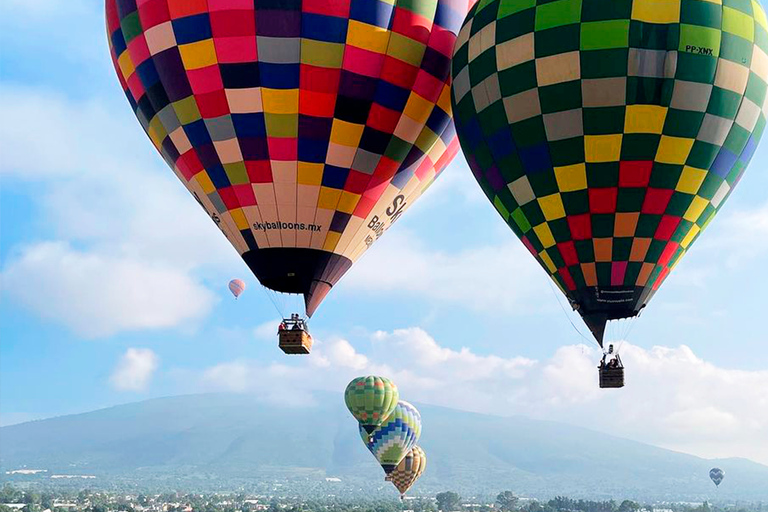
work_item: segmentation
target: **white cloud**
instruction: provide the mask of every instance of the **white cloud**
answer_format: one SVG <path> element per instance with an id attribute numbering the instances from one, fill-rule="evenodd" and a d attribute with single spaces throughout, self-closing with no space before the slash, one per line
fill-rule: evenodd
<path id="1" fill-rule="evenodd" d="M 204 387 L 247 392 L 272 399 L 276 390 L 284 397 L 308 403 L 313 390 L 339 391 L 355 376 L 371 373 L 387 375 L 398 383 L 402 396 L 409 400 L 483 413 L 526 416 L 569 423 L 706 457 L 743 456 L 768 464 L 768 371 L 743 371 L 720 368 L 696 356 L 688 346 L 658 347 L 648 350 L 625 343 L 622 350 L 626 371 L 627 386 L 620 390 L 602 390 L 598 388 L 596 364 L 599 356 L 598 350 L 582 345 L 563 346 L 547 359 L 538 361 L 520 357 L 507 358 L 478 354 L 467 348 L 455 350 L 442 346 L 420 327 L 375 333 L 355 345 L 340 339 L 318 344 L 310 357 L 269 364 L 253 361 L 223 363 L 204 372 Z M 365 347 L 365 355 L 355 348 Z"/>
<path id="2" fill-rule="evenodd" d="M 121 357 L 110 378 L 110 382 L 114 388 L 120 391 L 143 391 L 147 389 L 154 374 L 160 364 L 157 356 L 151 349 L 129 348 Z"/>
<path id="3" fill-rule="evenodd" d="M 554 306 L 546 274 L 522 244 L 510 234 L 506 243 L 462 250 L 455 253 L 446 253 L 426 247 L 415 234 L 401 231 L 387 233 L 386 239 L 379 240 L 375 248 L 355 265 L 344 280 L 343 290 L 373 292 L 395 292 L 399 294 L 418 295 L 436 302 L 455 303 L 480 311 L 492 310 L 498 312 L 522 314 Z"/>
<path id="4" fill-rule="evenodd" d="M 208 313 L 216 298 L 209 291 L 176 267 L 139 261 L 127 258 L 75 250 L 67 244 L 47 242 L 25 247 L 18 256 L 9 261 L 2 273 L 3 290 L 12 300 L 25 306 L 43 317 L 63 323 L 82 335 L 88 337 L 108 336 L 118 331 L 148 328 L 162 328 L 194 322 Z"/>

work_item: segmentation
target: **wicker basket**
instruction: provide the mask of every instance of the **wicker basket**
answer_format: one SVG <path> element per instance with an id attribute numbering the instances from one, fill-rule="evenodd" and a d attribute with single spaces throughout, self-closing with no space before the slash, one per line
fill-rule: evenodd
<path id="1" fill-rule="evenodd" d="M 620 388 L 624 386 L 624 367 L 610 368 L 605 367 L 599 369 L 599 382 L 600 388 Z"/>
<path id="2" fill-rule="evenodd" d="M 287 354 L 309 354 L 313 343 L 313 341 L 309 333 L 304 330 L 298 329 L 289 329 L 287 330 L 282 330 L 279 334 L 279 347 Z"/>

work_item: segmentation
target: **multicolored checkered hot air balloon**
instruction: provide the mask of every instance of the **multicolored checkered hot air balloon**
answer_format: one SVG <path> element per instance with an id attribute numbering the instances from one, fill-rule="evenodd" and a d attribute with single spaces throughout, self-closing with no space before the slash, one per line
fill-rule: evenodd
<path id="1" fill-rule="evenodd" d="M 452 99 L 460 143 L 475 177 L 495 208 L 568 298 L 601 345 L 607 321 L 637 316 L 726 200 L 747 167 L 765 128 L 768 111 L 768 21 L 758 0 L 482 0 L 470 10 L 454 49 Z"/>
<path id="2" fill-rule="evenodd" d="M 392 482 L 401 495 L 402 500 L 407 492 L 423 473 L 426 467 L 426 455 L 422 448 L 418 446 L 414 446 L 392 472 L 387 476 L 387 480 Z"/>
<path id="3" fill-rule="evenodd" d="M 372 376 L 354 378 L 346 388 L 344 396 L 346 406 L 368 435 L 377 427 L 394 411 L 399 399 L 398 387 L 390 380 L 384 377 Z"/>
<path id="4" fill-rule="evenodd" d="M 400 400 L 392 413 L 387 417 L 383 423 L 370 434 L 361 426 L 359 430 L 361 438 L 380 464 L 387 475 L 391 474 L 397 466 L 418 441 L 421 433 L 421 417 L 417 409 L 410 403 Z"/>
<path id="5" fill-rule="evenodd" d="M 236 299 L 242 294 L 246 287 L 245 282 L 240 279 L 234 279 L 229 282 L 228 287 L 229 289 Z"/>
<path id="6" fill-rule="evenodd" d="M 371 244 L 417 199 L 459 150 L 450 116 L 450 59 L 456 35 L 468 7 L 467 0 L 106 0 L 106 16 L 111 54 L 120 82 L 144 130 L 175 173 L 208 213 L 264 286 L 275 291 L 304 295 L 307 314 L 311 316 L 330 289 Z"/>

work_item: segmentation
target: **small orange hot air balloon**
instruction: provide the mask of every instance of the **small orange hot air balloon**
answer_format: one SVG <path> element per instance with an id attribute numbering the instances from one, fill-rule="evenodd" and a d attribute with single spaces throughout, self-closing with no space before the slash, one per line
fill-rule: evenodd
<path id="1" fill-rule="evenodd" d="M 245 282 L 240 279 L 234 279 L 229 282 L 228 287 L 236 299 L 242 294 L 246 287 Z"/>

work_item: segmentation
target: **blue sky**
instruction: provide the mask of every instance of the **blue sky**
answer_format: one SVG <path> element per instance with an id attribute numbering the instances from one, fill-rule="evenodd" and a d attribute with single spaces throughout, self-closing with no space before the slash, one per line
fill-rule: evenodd
<path id="1" fill-rule="evenodd" d="M 704 456 L 746 456 L 768 464 L 768 348 L 764 317 L 768 242 L 768 144 L 762 144 L 743 180 L 717 218 L 669 278 L 635 326 L 624 348 L 629 384 L 620 394 L 599 392 L 596 381 L 597 352 L 570 325 L 568 317 L 586 334 L 578 317 L 560 310 L 565 301 L 555 294 L 542 271 L 487 202 L 460 155 L 427 194 L 363 257 L 327 298 L 311 323 L 317 346 L 312 358 L 287 358 L 277 349 L 274 331 L 278 314 L 236 253 L 155 152 L 126 103 L 108 57 L 101 2 L 82 0 L 5 0 L 0 15 L 0 102 L 5 119 L 0 129 L 0 279 L 0 421 L 4 424 L 82 411 L 156 396 L 216 390 L 253 393 L 266 399 L 310 404 L 313 389 L 342 389 L 348 379 L 367 371 L 393 375 L 408 399 L 498 414 L 520 414 L 572 423 Z M 244 278 L 249 288 L 236 303 L 225 286 L 232 277 Z"/>

